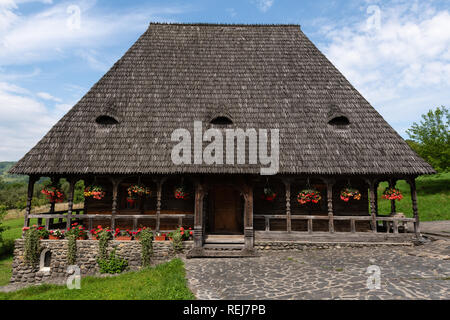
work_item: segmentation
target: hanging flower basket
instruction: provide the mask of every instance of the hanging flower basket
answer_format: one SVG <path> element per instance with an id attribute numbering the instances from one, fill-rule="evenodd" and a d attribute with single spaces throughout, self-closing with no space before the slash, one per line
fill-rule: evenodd
<path id="1" fill-rule="evenodd" d="M 316 204 L 322 199 L 321 195 L 319 191 L 314 189 L 305 189 L 300 192 L 297 197 L 297 201 L 302 205 L 310 202 Z"/>
<path id="2" fill-rule="evenodd" d="M 174 197 L 177 199 L 183 199 L 183 200 L 188 198 L 189 196 L 189 194 L 184 186 L 180 186 L 176 188 L 175 187 L 174 193 Z"/>
<path id="3" fill-rule="evenodd" d="M 51 202 L 60 203 L 64 201 L 65 195 L 63 191 L 59 188 L 54 186 L 47 186 L 42 189 L 41 193 L 45 195 L 47 199 Z"/>
<path id="4" fill-rule="evenodd" d="M 387 187 L 383 193 L 382 198 L 388 200 L 399 200 L 399 201 L 403 199 L 403 196 L 400 190 L 395 188 L 391 188 Z"/>
<path id="5" fill-rule="evenodd" d="M 277 195 L 273 190 L 267 187 L 265 188 L 264 189 L 264 193 L 262 197 L 264 200 L 272 202 L 273 201 L 274 201 Z"/>
<path id="6" fill-rule="evenodd" d="M 359 190 L 347 187 L 341 190 L 340 195 L 341 200 L 346 201 L 344 202 L 349 202 L 350 199 L 359 200 L 361 199 L 361 194 L 359 191 Z"/>
<path id="7" fill-rule="evenodd" d="M 151 191 L 150 188 L 146 187 L 146 186 L 138 184 L 137 184 L 129 187 L 127 190 L 129 198 L 135 199 L 137 199 L 132 197 L 135 196 L 145 196 L 149 197 L 151 195 Z"/>
<path id="8" fill-rule="evenodd" d="M 98 185 L 93 185 L 86 187 L 84 191 L 84 196 L 87 197 L 91 197 L 95 199 L 99 200 L 103 199 L 106 193 L 102 187 Z"/>

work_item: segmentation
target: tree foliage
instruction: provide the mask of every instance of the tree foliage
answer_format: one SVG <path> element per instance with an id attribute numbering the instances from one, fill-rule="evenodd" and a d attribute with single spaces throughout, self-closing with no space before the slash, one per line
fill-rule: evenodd
<path id="1" fill-rule="evenodd" d="M 6 206 L 6 209 L 16 209 L 23 210 L 26 206 L 28 185 L 28 181 L 14 180 L 9 180 L 3 179 L 0 175 L 0 203 Z M 35 183 L 32 202 L 32 206 L 35 207 L 48 204 L 48 200 L 46 198 L 41 192 L 43 188 L 51 183 L 49 178 L 43 178 Z M 80 203 L 84 201 L 84 182 L 79 180 L 75 186 L 74 203 Z M 65 179 L 61 179 L 61 187 L 65 194 L 67 195 L 69 191 L 69 184 Z"/>
<path id="2" fill-rule="evenodd" d="M 450 164 L 450 146 L 449 135 L 450 123 L 449 110 L 443 106 L 430 111 L 426 114 L 422 115 L 422 119 L 419 124 L 417 123 L 413 123 L 412 127 L 406 131 L 411 140 L 407 141 L 411 148 L 419 154 L 423 158 L 432 165 L 435 170 L 439 172 L 444 172 L 449 170 Z"/>

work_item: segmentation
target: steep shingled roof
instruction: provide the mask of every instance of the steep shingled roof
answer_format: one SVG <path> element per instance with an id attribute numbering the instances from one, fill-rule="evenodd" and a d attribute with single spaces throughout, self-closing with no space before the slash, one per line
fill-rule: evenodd
<path id="1" fill-rule="evenodd" d="M 202 165 L 175 166 L 169 157 L 174 143 L 169 138 L 175 128 L 192 129 L 194 121 L 208 122 L 214 110 L 225 110 L 232 116 L 234 125 L 240 128 L 278 128 L 280 132 L 280 173 L 361 174 L 427 174 L 435 171 L 411 150 L 405 142 L 311 42 L 297 25 L 225 25 L 203 24 L 152 24 L 126 53 L 48 133 L 41 141 L 18 162 L 10 172 L 25 174 L 82 173 L 259 173 L 259 165 L 212 166 Z M 330 113 L 336 109 L 351 120 L 347 130 L 337 129 L 328 124 Z M 94 121 L 101 115 L 107 115 L 117 120 L 118 124 L 104 128 Z"/>

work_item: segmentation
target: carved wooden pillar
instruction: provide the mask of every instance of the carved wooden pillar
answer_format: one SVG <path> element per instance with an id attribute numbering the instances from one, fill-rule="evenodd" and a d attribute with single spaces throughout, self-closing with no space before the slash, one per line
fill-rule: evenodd
<path id="1" fill-rule="evenodd" d="M 244 231 L 245 249 L 249 250 L 253 250 L 254 244 L 254 239 L 253 216 L 253 187 L 247 184 L 244 188 L 244 197 L 245 201 L 244 218 Z"/>
<path id="2" fill-rule="evenodd" d="M 417 237 L 420 237 L 420 223 L 418 210 L 417 201 L 417 194 L 416 187 L 415 178 L 412 178 L 407 180 L 408 184 L 410 185 L 411 195 L 412 204 L 413 214 L 415 220 L 414 225 L 414 230 Z"/>
<path id="3" fill-rule="evenodd" d="M 71 178 L 69 181 L 69 188 L 68 203 L 67 220 L 67 224 L 66 228 L 70 227 L 72 218 L 71 217 L 73 208 L 73 204 L 75 188 L 75 183 L 76 185 L 77 179 L 75 178 Z"/>
<path id="4" fill-rule="evenodd" d="M 391 216 L 394 216 L 396 212 L 396 205 L 395 200 L 390 200 L 391 204 Z M 392 179 L 390 180 L 389 181 L 389 188 L 395 188 L 397 179 Z"/>
<path id="5" fill-rule="evenodd" d="M 333 202 L 333 189 L 334 181 L 330 180 L 328 180 L 327 183 L 327 201 L 328 207 L 329 227 L 329 231 L 330 233 L 334 233 L 334 221 Z"/>
<path id="6" fill-rule="evenodd" d="M 291 181 L 288 179 L 284 179 L 286 180 L 283 180 L 285 186 L 286 206 L 286 218 L 287 232 L 291 232 L 292 231 L 291 216 L 291 206 L 290 208 L 291 202 L 290 204 L 291 198 Z"/>
<path id="7" fill-rule="evenodd" d="M 52 218 L 48 219 L 46 219 L 46 227 L 47 229 L 53 225 L 54 219 Z M 50 214 L 54 214 L 55 210 L 55 201 L 51 201 L 50 204 Z M 53 176 L 52 178 L 51 176 L 51 182 L 52 186 L 55 186 L 59 180 L 59 177 L 57 177 Z M 38 224 L 40 224 L 42 222 L 38 220 Z"/>
<path id="8" fill-rule="evenodd" d="M 30 223 L 29 215 L 31 214 L 32 200 L 33 196 L 34 186 L 35 183 L 38 179 L 38 177 L 31 175 L 29 178 L 27 194 L 27 198 L 26 209 L 24 220 L 24 227 L 29 227 Z"/>
<path id="9" fill-rule="evenodd" d="M 204 185 L 197 181 L 195 185 L 195 198 L 194 221 L 194 231 L 193 235 L 194 239 L 194 249 L 201 249 L 203 246 L 203 230 L 204 230 L 203 226 L 204 222 L 203 215 L 203 201 L 205 194 L 205 190 Z"/>
<path id="10" fill-rule="evenodd" d="M 111 227 L 114 231 L 116 227 L 116 223 L 117 204 L 118 190 L 121 179 L 117 178 L 112 178 L 111 180 L 113 185 L 112 202 L 111 221 Z"/>
<path id="11" fill-rule="evenodd" d="M 163 177 L 164 178 L 156 179 L 154 180 L 156 184 L 157 188 L 157 194 L 156 213 L 156 223 L 155 227 L 157 233 L 158 232 L 160 231 L 160 218 L 162 202 L 162 189 L 163 185 L 167 178 Z"/>
<path id="12" fill-rule="evenodd" d="M 370 208 L 370 209 L 372 220 L 372 230 L 375 234 L 377 231 L 376 210 L 375 199 L 376 195 L 377 196 L 375 188 L 376 181 L 373 179 L 368 179 L 366 180 L 369 185 Z"/>

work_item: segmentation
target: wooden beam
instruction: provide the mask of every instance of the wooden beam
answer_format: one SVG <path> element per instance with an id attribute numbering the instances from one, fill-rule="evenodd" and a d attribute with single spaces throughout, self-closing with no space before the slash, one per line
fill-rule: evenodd
<path id="1" fill-rule="evenodd" d="M 411 195 L 412 205 L 414 220 L 414 230 L 417 237 L 420 237 L 420 222 L 418 210 L 417 199 L 417 193 L 415 179 L 416 178 L 412 178 L 407 180 L 410 186 Z"/>
<path id="2" fill-rule="evenodd" d="M 330 181 L 328 181 L 327 184 L 327 199 L 328 209 L 329 227 L 329 231 L 330 233 L 334 233 L 334 221 L 333 202 L 333 198 L 332 200 L 333 194 L 333 183 Z"/>
<path id="3" fill-rule="evenodd" d="M 244 218 L 244 233 L 245 249 L 249 250 L 253 250 L 254 242 L 253 213 L 253 187 L 246 183 L 244 186 L 244 197 L 245 201 Z"/>
<path id="4" fill-rule="evenodd" d="M 313 220 L 311 217 L 309 220 L 308 218 L 307 225 L 308 233 L 312 234 L 313 232 Z"/>
<path id="5" fill-rule="evenodd" d="M 73 204 L 75 188 L 75 183 L 76 185 L 77 179 L 75 178 L 71 178 L 69 181 L 69 190 L 68 201 L 67 220 L 66 218 L 67 224 L 66 229 L 70 227 L 71 225 L 71 221 L 72 221 L 71 217 L 73 209 Z M 61 218 L 60 221 L 62 220 Z"/>
<path id="6" fill-rule="evenodd" d="M 290 206 L 291 202 L 291 182 L 289 179 L 285 179 L 283 180 L 285 187 L 286 207 L 286 220 L 287 232 L 291 232 L 292 231 L 291 216 L 291 210 Z"/>
<path id="7" fill-rule="evenodd" d="M 372 219 L 372 230 L 375 234 L 377 231 L 377 224 L 375 202 L 376 193 L 375 190 L 375 183 L 376 181 L 372 179 L 368 180 L 366 180 L 369 185 L 370 206 L 370 211 Z"/>
<path id="8" fill-rule="evenodd" d="M 118 190 L 120 183 L 122 180 L 122 178 L 111 178 L 111 180 L 113 187 L 112 203 L 111 222 L 111 227 L 114 231 L 115 229 L 115 223 L 117 211 L 117 206 Z"/>
<path id="9" fill-rule="evenodd" d="M 352 233 L 356 233 L 356 224 L 355 219 L 351 219 L 350 221 L 351 227 L 351 231 Z"/>
<path id="10" fill-rule="evenodd" d="M 34 187 L 35 182 L 39 179 L 35 176 L 30 174 L 28 184 L 27 197 L 26 210 L 24 218 L 24 227 L 29 227 L 30 223 L 30 219 L 29 217 L 31 213 L 32 203 L 32 202 Z"/>
<path id="11" fill-rule="evenodd" d="M 53 176 L 51 178 L 51 183 L 53 187 L 58 181 L 59 183 L 59 177 Z M 55 201 L 51 201 L 53 202 L 50 202 L 50 212 L 52 215 L 55 211 Z M 47 224 L 48 225 L 53 225 L 54 219 L 52 218 L 49 219 L 49 221 L 46 221 L 47 230 L 48 228 Z"/>
<path id="12" fill-rule="evenodd" d="M 395 200 L 390 200 L 391 204 L 391 215 L 395 215 L 396 211 L 396 205 Z M 396 179 L 393 179 L 389 180 L 389 188 L 395 188 L 397 180 Z"/>
<path id="13" fill-rule="evenodd" d="M 194 248 L 199 249 L 203 247 L 203 209 L 203 201 L 205 193 L 205 189 L 203 184 L 199 181 L 196 181 L 195 186 L 195 198 L 194 221 Z"/>

